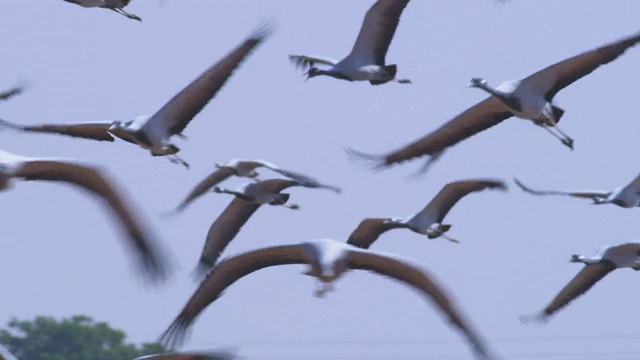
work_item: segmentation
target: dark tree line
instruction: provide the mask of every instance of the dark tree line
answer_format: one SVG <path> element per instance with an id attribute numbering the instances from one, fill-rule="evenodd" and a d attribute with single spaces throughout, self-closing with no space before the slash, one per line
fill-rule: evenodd
<path id="1" fill-rule="evenodd" d="M 51 317 L 38 316 L 33 321 L 20 321 L 14 318 L 9 322 L 7 328 L 0 330 L 0 342 L 20 360 L 132 360 L 139 356 L 167 352 L 164 347 L 156 343 L 145 343 L 140 346 L 125 342 L 127 336 L 123 331 L 111 328 L 106 322 L 96 322 L 88 316 L 74 316 L 58 321 Z"/>

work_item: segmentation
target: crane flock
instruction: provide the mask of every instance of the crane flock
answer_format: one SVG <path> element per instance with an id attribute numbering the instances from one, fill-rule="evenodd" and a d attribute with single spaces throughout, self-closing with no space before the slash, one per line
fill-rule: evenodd
<path id="1" fill-rule="evenodd" d="M 318 285 L 315 296 L 322 297 L 335 289 L 333 283 L 349 271 L 363 270 L 385 276 L 417 290 L 462 334 L 473 353 L 479 360 L 496 358 L 469 319 L 431 272 L 410 259 L 369 249 L 382 234 L 393 229 L 404 228 L 432 239 L 440 238 L 465 246 L 446 234 L 453 226 L 442 221 L 462 197 L 485 190 L 508 191 L 506 180 L 474 178 L 453 180 L 444 185 L 431 201 L 416 213 L 401 218 L 384 216 L 364 218 L 344 240 L 325 238 L 289 244 L 272 244 L 220 259 L 227 247 L 259 208 L 266 205 L 304 211 L 299 204 L 289 202 L 291 194 L 282 192 L 293 187 L 328 190 L 340 196 L 342 189 L 295 170 L 258 159 L 230 159 L 222 163 L 215 163 L 215 169 L 195 186 L 175 208 L 164 214 L 174 216 L 185 211 L 195 200 L 210 193 L 233 195 L 229 205 L 214 220 L 204 238 L 203 247 L 194 272 L 199 286 L 158 340 L 171 348 L 181 347 L 194 321 L 235 282 L 259 270 L 282 265 L 304 265 L 309 268 L 302 274 L 316 278 Z M 451 147 L 512 117 L 529 120 L 546 130 L 573 151 L 574 140 L 557 126 L 566 113 L 553 100 L 558 93 L 603 65 L 611 63 L 640 42 L 639 32 L 555 63 L 521 79 L 504 82 L 492 88 L 485 79 L 473 77 L 467 86 L 488 92 L 488 97 L 414 142 L 386 154 L 369 154 L 345 146 L 347 158 L 366 163 L 378 170 L 425 156 L 429 157 L 420 172 L 425 171 Z M 274 34 L 274 26 L 267 22 L 259 25 L 235 47 L 181 90 L 153 114 L 137 116 L 125 121 L 25 124 L 0 118 L 0 128 L 27 133 L 52 134 L 104 142 L 125 141 L 147 150 L 153 157 L 164 157 L 189 169 L 189 164 L 176 154 L 181 150 L 169 140 L 174 136 L 182 137 L 187 126 L 216 95 L 258 48 Z M 122 229 L 129 250 L 137 259 L 141 276 L 157 282 L 164 281 L 172 269 L 154 235 L 135 211 L 134 198 L 126 194 L 115 177 L 103 167 L 67 158 L 29 157 L 0 150 L 0 191 L 9 190 L 15 180 L 67 183 L 83 189 L 108 209 Z M 366 13 L 351 52 L 341 60 L 305 55 L 288 55 L 296 67 L 306 69 L 306 79 L 322 76 L 353 82 L 366 81 L 375 86 L 391 83 L 412 84 L 412 80 L 397 78 L 398 66 L 386 63 L 386 55 L 405 9 L 410 7 L 410 0 L 376 0 Z M 522 322 L 547 320 L 615 269 L 626 267 L 640 271 L 640 241 L 603 247 L 594 257 L 572 254 L 570 262 L 585 265 L 544 309 L 534 315 L 519 315 Z M 558 195 L 590 199 L 596 204 L 613 204 L 623 208 L 640 207 L 640 175 L 628 184 L 608 191 L 588 190 L 575 191 L 533 190 L 515 178 L 514 183 L 525 192 L 535 195 Z M 122 10 L 131 0 L 63 0 L 87 8 L 105 8 L 142 23 L 142 18 Z M 231 359 L 235 354 L 215 352 L 153 354 L 136 359 L 198 360 Z M 0 92 L 0 101 L 8 101 L 24 92 L 23 85 Z M 221 187 L 221 183 L 232 177 L 244 178 L 247 183 L 236 189 Z M 0 359 L 11 355 L 0 344 Z M 267 170 L 281 176 L 269 178 Z"/>

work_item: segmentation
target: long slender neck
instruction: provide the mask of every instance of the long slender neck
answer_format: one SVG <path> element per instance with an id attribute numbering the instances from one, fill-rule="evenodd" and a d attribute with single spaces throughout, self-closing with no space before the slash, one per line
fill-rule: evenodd
<path id="1" fill-rule="evenodd" d="M 500 91 L 491 87 L 487 84 L 486 83 L 482 83 L 475 86 L 483 90 L 496 97 L 505 102 L 510 103 L 512 98 L 510 94 Z"/>
<path id="2" fill-rule="evenodd" d="M 587 265 L 591 265 L 596 264 L 600 261 L 599 259 L 595 259 L 587 258 L 586 257 L 582 255 L 578 255 L 577 258 L 577 262 L 579 262 L 583 263 Z"/>

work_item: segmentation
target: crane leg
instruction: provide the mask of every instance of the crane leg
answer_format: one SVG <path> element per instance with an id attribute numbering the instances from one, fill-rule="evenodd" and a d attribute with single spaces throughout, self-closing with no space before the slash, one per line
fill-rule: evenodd
<path id="1" fill-rule="evenodd" d="M 554 136 L 560 140 L 561 142 L 572 150 L 573 150 L 573 144 L 574 140 L 560 129 L 557 125 L 555 120 L 546 117 L 543 123 L 539 124 Z M 550 128 L 554 128 L 560 134 L 557 134 Z"/>
<path id="2" fill-rule="evenodd" d="M 181 158 L 175 154 L 171 154 L 173 155 L 168 155 L 166 156 L 170 162 L 183 165 L 184 166 L 188 169 L 190 168 L 189 164 Z"/>
<path id="3" fill-rule="evenodd" d="M 133 14 L 131 14 L 127 12 L 120 8 L 108 8 L 111 10 L 128 18 L 133 19 L 138 21 L 142 21 L 143 20 L 139 17 Z"/>
<path id="4" fill-rule="evenodd" d="M 297 204 L 278 204 L 280 205 L 293 210 L 299 210 L 300 208 L 301 207 Z"/>

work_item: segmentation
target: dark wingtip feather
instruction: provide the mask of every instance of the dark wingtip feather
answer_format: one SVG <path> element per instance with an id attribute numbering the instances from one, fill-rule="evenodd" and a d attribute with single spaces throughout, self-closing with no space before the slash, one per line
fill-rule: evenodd
<path id="1" fill-rule="evenodd" d="M 264 20 L 254 29 L 250 36 L 250 38 L 260 42 L 265 40 L 272 36 L 275 31 L 276 26 L 273 20 Z"/>
<path id="2" fill-rule="evenodd" d="M 161 344 L 167 348 L 176 349 L 182 346 L 187 335 L 188 327 L 190 321 L 180 314 L 157 340 L 158 343 Z"/>
<path id="3" fill-rule="evenodd" d="M 146 285 L 153 286 L 158 286 L 163 284 L 170 278 L 171 272 L 171 268 L 166 258 L 157 254 L 145 254 L 138 263 L 138 272 Z"/>
<path id="4" fill-rule="evenodd" d="M 509 190 L 509 186 L 508 185 L 505 181 L 499 180 L 493 180 L 493 182 L 489 187 L 490 189 L 502 191 L 507 191 Z"/>
<path id="5" fill-rule="evenodd" d="M 386 155 L 378 154 L 371 154 L 362 152 L 349 147 L 343 147 L 348 156 L 350 160 L 355 163 L 366 166 L 373 170 L 377 172 L 382 170 L 389 165 L 386 160 Z"/>

